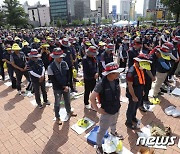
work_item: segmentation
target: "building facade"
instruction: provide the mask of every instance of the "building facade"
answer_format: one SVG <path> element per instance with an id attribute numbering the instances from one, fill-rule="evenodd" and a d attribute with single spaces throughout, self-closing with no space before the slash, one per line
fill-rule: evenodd
<path id="1" fill-rule="evenodd" d="M 96 0 L 96 10 L 98 10 L 102 17 L 103 18 L 107 18 L 109 13 L 109 0 Z M 102 6 L 101 4 L 102 1 Z"/>
<path id="2" fill-rule="evenodd" d="M 68 1 L 66 0 L 49 0 L 50 9 L 50 13 L 51 21 L 55 22 L 60 19 L 61 20 L 68 20 Z"/>
<path id="3" fill-rule="evenodd" d="M 25 11 L 26 14 L 27 12 L 29 19 L 29 23 L 35 26 L 35 27 L 40 26 L 49 26 L 50 24 L 50 16 L 49 7 L 48 7 L 45 5 L 41 5 L 39 2 L 33 6 L 29 6 L 27 0 L 23 5 L 23 7 Z"/>
<path id="4" fill-rule="evenodd" d="M 130 13 L 129 15 L 130 11 L 130 4 L 131 0 L 120 0 L 120 12 L 121 20 L 129 20 L 129 19 Z"/>

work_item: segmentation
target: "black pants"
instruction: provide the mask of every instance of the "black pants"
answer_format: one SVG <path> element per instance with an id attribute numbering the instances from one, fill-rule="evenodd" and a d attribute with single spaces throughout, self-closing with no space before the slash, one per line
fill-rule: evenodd
<path id="1" fill-rule="evenodd" d="M 39 105 L 41 105 L 41 104 L 40 93 L 41 95 L 40 90 L 41 90 L 43 97 L 43 101 L 46 102 L 47 102 L 47 94 L 45 86 L 45 79 L 44 81 L 40 83 L 41 82 L 32 82 L 32 83 L 34 90 L 36 103 Z"/>
<path id="2" fill-rule="evenodd" d="M 121 58 L 120 60 L 120 66 L 118 67 L 122 68 L 126 68 L 127 60 L 127 58 L 124 58 L 124 63 Z"/>
<path id="3" fill-rule="evenodd" d="M 21 90 L 21 84 L 22 76 L 24 75 L 26 79 L 30 82 L 29 74 L 28 71 L 20 72 L 22 71 L 16 70 L 15 71 L 17 80 L 16 84 L 18 92 L 19 91 Z"/>
<path id="4" fill-rule="evenodd" d="M 5 79 L 4 66 L 4 62 L 0 60 L 0 73 L 2 77 L 2 81 L 3 80 Z"/>
<path id="5" fill-rule="evenodd" d="M 12 88 L 14 88 L 15 90 L 16 86 L 16 78 L 14 76 L 14 69 L 10 64 L 8 67 L 8 74 L 12 83 Z"/>
<path id="6" fill-rule="evenodd" d="M 96 79 L 88 80 L 84 79 L 84 90 L 85 88 L 84 95 L 84 104 L 87 105 L 89 104 L 89 96 L 90 94 L 93 90 L 96 84 Z"/>
<path id="7" fill-rule="evenodd" d="M 127 108 L 126 116 L 127 120 L 126 121 L 127 123 L 132 124 L 132 122 L 136 117 L 137 110 L 140 104 L 140 100 L 139 102 L 135 102 L 131 99 L 129 99 L 128 110 Z"/>
<path id="8" fill-rule="evenodd" d="M 169 78 L 170 78 L 174 75 L 179 63 L 180 62 L 175 62 L 169 73 Z"/>
<path id="9" fill-rule="evenodd" d="M 74 91 L 73 82 L 73 74 L 72 69 L 74 68 L 70 67 L 69 68 L 69 74 L 70 78 L 69 76 L 70 80 L 70 85 L 71 91 Z"/>

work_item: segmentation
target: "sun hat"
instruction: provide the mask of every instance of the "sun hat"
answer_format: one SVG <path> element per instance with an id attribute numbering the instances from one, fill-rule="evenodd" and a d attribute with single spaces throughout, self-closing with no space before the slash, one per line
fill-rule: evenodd
<path id="1" fill-rule="evenodd" d="M 21 50 L 21 49 L 17 43 L 14 43 L 12 46 L 12 50 L 17 50 L 15 51 L 20 50 Z"/>
<path id="2" fill-rule="evenodd" d="M 64 58 L 66 55 L 61 48 L 57 47 L 59 48 L 54 48 L 53 52 L 49 55 L 53 58 L 61 58 L 59 57 Z"/>
<path id="3" fill-rule="evenodd" d="M 97 48 L 93 46 L 91 46 L 87 49 L 86 53 L 87 55 L 94 56 L 94 57 L 98 55 Z"/>
<path id="4" fill-rule="evenodd" d="M 67 38 L 62 38 L 64 39 L 60 40 L 61 45 L 65 47 L 69 47 L 70 45 L 70 44 Z"/>
<path id="5" fill-rule="evenodd" d="M 119 65 L 117 63 L 113 62 L 106 64 L 105 69 L 105 70 L 102 74 L 103 76 L 107 76 L 108 74 L 115 73 L 120 73 L 124 71 L 124 68 L 119 68 Z"/>
<path id="6" fill-rule="evenodd" d="M 31 49 L 31 51 L 32 52 L 28 53 L 29 58 L 36 58 L 41 57 L 41 54 L 38 53 L 37 49 Z"/>

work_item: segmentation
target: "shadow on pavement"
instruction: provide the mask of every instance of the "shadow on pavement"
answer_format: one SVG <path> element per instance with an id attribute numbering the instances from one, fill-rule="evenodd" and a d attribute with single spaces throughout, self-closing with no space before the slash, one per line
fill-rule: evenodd
<path id="1" fill-rule="evenodd" d="M 20 127 L 25 133 L 28 133 L 34 130 L 36 127 L 34 124 L 36 122 L 41 119 L 43 111 L 44 111 L 45 107 L 44 107 L 41 109 L 40 110 L 37 106 L 28 116 L 26 120 L 24 121 Z"/>
<path id="2" fill-rule="evenodd" d="M 10 99 L 7 103 L 7 104 L 4 105 L 4 108 L 6 111 L 11 110 L 16 107 L 14 105 L 19 102 L 23 100 L 25 98 L 23 96 L 19 96 L 17 93 L 14 98 Z"/>
<path id="3" fill-rule="evenodd" d="M 46 153 L 59 154 L 63 154 L 63 152 L 59 152 L 58 149 L 58 148 L 64 145 L 68 140 L 69 124 L 69 119 L 66 123 L 65 121 L 62 126 L 57 125 L 59 124 L 54 123 L 53 129 L 53 133 L 51 137 L 50 136 L 49 140 L 45 146 L 42 153 Z M 61 128 L 61 130 L 58 129 Z M 68 148 L 70 148 L 69 146 Z M 67 148 L 66 150 L 68 150 Z"/>

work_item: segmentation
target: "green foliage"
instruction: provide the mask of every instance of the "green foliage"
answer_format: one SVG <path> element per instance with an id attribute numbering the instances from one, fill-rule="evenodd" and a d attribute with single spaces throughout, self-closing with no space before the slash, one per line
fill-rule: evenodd
<path id="1" fill-rule="evenodd" d="M 177 24 L 179 20 L 180 10 L 180 0 L 161 0 L 161 3 L 166 6 L 169 10 L 170 11 L 175 14 L 176 14 L 176 22 Z"/>
<path id="2" fill-rule="evenodd" d="M 10 26 L 15 26 L 16 28 L 19 27 L 23 27 L 28 23 L 27 19 L 27 15 L 24 11 L 24 10 L 20 4 L 18 0 L 4 0 L 4 4 L 3 6 L 5 9 L 6 20 L 8 24 L 12 25 Z"/>
<path id="3" fill-rule="evenodd" d="M 56 23 L 56 26 L 59 28 L 63 26 L 66 26 L 67 24 L 67 20 L 62 20 L 58 19 Z"/>
<path id="4" fill-rule="evenodd" d="M 112 22 L 110 19 L 102 19 L 102 24 L 108 24 Z"/>
<path id="5" fill-rule="evenodd" d="M 5 13 L 2 11 L 0 11 L 0 27 L 5 25 Z"/>

